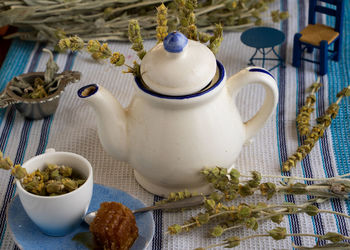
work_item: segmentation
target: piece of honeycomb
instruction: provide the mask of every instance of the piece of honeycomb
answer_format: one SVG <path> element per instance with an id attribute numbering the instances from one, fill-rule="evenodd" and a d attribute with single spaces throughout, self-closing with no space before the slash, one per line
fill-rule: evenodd
<path id="1" fill-rule="evenodd" d="M 114 202 L 102 202 L 96 216 L 93 221 L 90 225 L 90 231 L 93 233 L 95 242 L 101 249 L 110 250 L 125 250 L 130 249 L 134 242 L 138 236 L 138 229 L 136 223 L 135 217 L 132 212 L 129 208 L 120 203 Z"/>

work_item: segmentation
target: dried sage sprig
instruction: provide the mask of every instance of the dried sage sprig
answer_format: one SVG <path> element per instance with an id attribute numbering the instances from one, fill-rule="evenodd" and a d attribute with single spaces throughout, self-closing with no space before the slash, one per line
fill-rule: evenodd
<path id="1" fill-rule="evenodd" d="M 60 166 L 53 164 L 49 164 L 42 170 L 37 170 L 28 175 L 26 169 L 19 164 L 14 165 L 10 158 L 4 158 L 2 153 L 0 150 L 0 169 L 11 170 L 11 174 L 17 179 L 21 182 L 21 184 L 25 190 L 31 193 L 42 196 L 54 196 L 64 194 L 75 190 L 85 183 L 86 180 L 81 178 L 74 173 L 72 168 L 64 165 Z"/>
<path id="2" fill-rule="evenodd" d="M 183 190 L 185 191 L 175 192 L 171 192 L 168 196 L 167 198 L 163 199 L 162 200 L 157 202 L 157 204 L 162 204 L 185 199 L 198 195 L 199 194 L 189 192 L 188 190 Z"/>
<path id="3" fill-rule="evenodd" d="M 58 71 L 59 70 L 59 66 L 57 64 L 54 60 L 52 52 L 49 50 L 44 48 L 43 51 L 49 54 L 49 60 L 47 61 L 46 68 L 45 72 L 44 77 L 45 84 L 49 84 L 54 81 L 55 75 Z"/>
<path id="4" fill-rule="evenodd" d="M 118 67 L 125 66 L 129 69 L 126 71 L 122 71 L 125 73 L 131 73 L 136 76 L 140 76 L 139 65 L 135 60 L 133 67 L 125 64 L 125 57 L 122 53 L 118 52 L 112 52 L 107 43 L 102 44 L 96 40 L 90 40 L 86 45 L 83 40 L 76 36 L 70 37 L 61 39 L 58 43 L 59 49 L 63 51 L 69 49 L 73 51 L 78 51 L 85 50 L 90 54 L 93 59 L 98 60 L 104 60 L 109 59 L 111 64 Z M 131 40 L 133 38 L 133 49 L 137 51 L 140 56 L 144 55 L 146 53 L 143 48 L 142 38 L 138 36 L 139 32 L 137 31 L 138 27 L 137 22 L 130 21 L 134 23 L 130 25 Z"/>
<path id="5" fill-rule="evenodd" d="M 197 7 L 198 5 L 197 0 L 175 0 L 175 2 L 178 8 L 178 14 L 180 22 L 180 24 L 179 31 L 183 33 L 188 39 L 197 40 L 198 40 L 197 35 L 198 29 L 197 31 L 196 21 L 196 17 L 194 11 Z"/>
<path id="6" fill-rule="evenodd" d="M 343 97 L 347 97 L 350 96 L 350 85 L 345 88 L 337 94 L 337 101 L 329 106 L 324 115 L 318 118 L 317 119 L 318 124 L 314 126 L 301 146 L 299 146 L 295 153 L 286 160 L 282 165 L 283 171 L 290 171 L 292 167 L 295 167 L 297 162 L 305 158 L 311 151 L 315 144 L 323 135 L 326 129 L 331 125 L 332 121 L 337 115 L 340 107 L 339 104 Z"/>
<path id="7" fill-rule="evenodd" d="M 298 115 L 296 119 L 298 131 L 299 131 L 300 135 L 305 135 L 309 134 L 310 130 L 310 116 L 314 109 L 313 107 L 316 101 L 316 97 L 315 94 L 321 86 L 320 79 L 320 77 L 318 77 L 317 81 L 311 85 L 311 91 L 310 95 L 306 98 L 306 102 L 304 106 L 300 108 L 299 114 Z"/>
<path id="8" fill-rule="evenodd" d="M 335 214 L 346 218 L 350 218 L 347 214 L 337 212 L 330 210 L 319 209 L 312 203 L 322 203 L 328 200 L 319 198 L 309 200 L 303 204 L 299 205 L 293 203 L 273 204 L 260 203 L 254 204 L 241 203 L 238 205 L 225 206 L 221 201 L 216 201 L 210 198 L 204 201 L 206 202 L 204 206 L 205 210 L 185 221 L 183 225 L 176 224 L 168 227 L 168 233 L 173 234 L 177 234 L 182 232 L 186 232 L 215 220 L 218 224 L 210 230 L 210 235 L 214 237 L 219 237 L 224 233 L 239 228 L 244 227 L 256 230 L 259 226 L 258 222 L 270 219 L 273 222 L 278 224 L 282 222 L 285 215 L 288 215 L 301 213 L 305 213 L 310 216 L 314 216 L 320 213 L 329 214 Z"/>
<path id="9" fill-rule="evenodd" d="M 274 10 L 276 11 L 271 11 L 271 15 L 273 22 L 278 22 L 285 19 L 289 17 L 289 13 L 287 12 L 281 12 L 278 10 Z"/>
<path id="10" fill-rule="evenodd" d="M 223 40 L 223 28 L 221 24 L 216 24 L 214 31 L 213 37 L 212 35 L 210 38 L 210 45 L 209 43 L 208 47 L 215 55 L 218 53 L 220 45 Z"/>
<path id="11" fill-rule="evenodd" d="M 305 233 L 294 233 L 288 234 L 286 228 L 282 227 L 277 227 L 273 229 L 268 231 L 267 230 L 267 234 L 258 234 L 247 236 L 241 238 L 237 236 L 233 236 L 225 239 L 223 243 L 216 244 L 205 247 L 196 248 L 195 250 L 204 250 L 213 248 L 217 247 L 232 248 L 239 246 L 241 242 L 247 240 L 257 238 L 266 237 L 270 237 L 276 240 L 282 240 L 288 237 L 293 237 L 297 236 L 304 237 L 312 237 L 317 238 L 320 240 L 327 240 L 333 243 L 337 243 L 345 240 L 349 240 L 350 238 L 349 236 L 345 236 L 338 233 L 333 232 L 329 232 L 324 235 L 311 234 Z M 350 245 L 345 243 L 345 247 Z M 340 246 L 336 244 L 335 246 Z M 344 246 L 344 244 L 341 245 Z"/>
<path id="12" fill-rule="evenodd" d="M 59 48 L 63 51 L 69 48 L 71 50 L 74 52 L 74 51 L 78 51 L 82 49 L 83 49 L 84 45 L 84 41 L 79 37 L 75 35 L 76 36 L 74 36 L 67 38 L 63 38 L 59 40 L 58 44 Z"/>
<path id="13" fill-rule="evenodd" d="M 138 21 L 135 19 L 129 21 L 129 29 L 128 31 L 129 35 L 129 39 L 132 44 L 132 49 L 136 52 L 137 52 L 138 57 L 142 60 L 143 57 L 145 56 L 146 52 L 144 49 L 142 36 L 141 35 L 140 27 Z"/>
<path id="14" fill-rule="evenodd" d="M 168 23 L 167 16 L 167 9 L 163 3 L 158 7 L 157 8 L 157 23 L 156 34 L 158 43 L 162 42 L 164 39 L 168 34 L 168 30 L 167 21 Z"/>
<path id="15" fill-rule="evenodd" d="M 262 175 L 258 172 L 254 171 L 249 175 L 242 175 L 237 169 L 233 169 L 228 173 L 226 168 L 217 167 L 209 169 L 205 169 L 201 172 L 209 183 L 218 191 L 219 191 L 227 202 L 235 199 L 239 196 L 244 197 L 252 195 L 257 191 L 261 191 L 259 192 L 268 199 L 279 193 L 301 195 L 307 194 L 323 198 L 334 198 L 347 199 L 350 192 L 350 179 L 344 178 L 349 176 L 349 174 L 336 177 L 319 179 L 290 177 L 278 176 Z M 284 181 L 277 184 L 270 182 L 261 182 L 262 178 L 272 178 L 270 177 L 284 179 Z M 317 182 L 321 183 L 308 184 L 294 181 L 298 179 L 307 180 Z M 239 177 L 250 178 L 249 180 L 241 181 Z"/>
<path id="16" fill-rule="evenodd" d="M 216 24 L 213 30 L 213 35 L 211 36 L 204 32 L 200 32 L 197 27 L 196 22 L 195 8 L 198 6 L 197 0 L 175 0 L 178 10 L 178 15 L 180 23 L 179 31 L 183 33 L 187 38 L 198 41 L 205 44 L 209 41 L 208 48 L 216 55 L 219 50 L 219 48 L 223 39 L 223 28 L 221 24 Z"/>
<path id="17" fill-rule="evenodd" d="M 168 229 L 167 233 L 172 234 L 176 234 L 190 231 L 205 224 L 214 223 L 209 232 L 211 236 L 218 237 L 226 233 L 242 227 L 255 230 L 258 228 L 261 221 L 269 220 L 278 224 L 282 222 L 284 216 L 292 214 L 305 213 L 310 216 L 315 216 L 320 213 L 327 214 L 334 214 L 350 219 L 349 215 L 330 210 L 320 209 L 314 205 L 329 201 L 330 198 L 335 198 L 348 199 L 350 192 L 350 180 L 346 178 L 350 174 L 329 178 L 323 178 L 317 179 L 292 177 L 284 178 L 284 176 L 265 176 L 254 170 L 250 175 L 241 174 L 236 168 L 229 171 L 225 168 L 216 167 L 214 168 L 207 168 L 202 171 L 206 179 L 213 187 L 215 191 L 206 197 L 202 210 L 196 215 L 185 221 L 182 225 L 178 224 L 171 225 Z M 226 205 L 225 202 L 233 200 L 240 196 L 243 197 L 255 194 L 258 191 L 268 199 L 279 193 L 287 194 L 308 195 L 312 195 L 316 198 L 308 200 L 302 204 L 296 204 L 287 202 L 280 204 L 271 204 L 260 202 L 256 204 L 250 204 L 243 202 L 237 205 Z M 171 194 L 171 198 L 167 199 L 167 202 L 178 199 L 182 199 L 191 195 L 188 191 L 186 192 L 180 192 Z M 270 183 L 261 183 L 262 178 L 272 178 L 270 177 L 285 179 L 280 184 Z M 310 185 L 302 183 L 294 183 L 298 179 L 305 179 L 320 182 Z M 329 239 L 329 234 L 322 239 Z M 218 246 L 224 246 L 222 242 Z"/>

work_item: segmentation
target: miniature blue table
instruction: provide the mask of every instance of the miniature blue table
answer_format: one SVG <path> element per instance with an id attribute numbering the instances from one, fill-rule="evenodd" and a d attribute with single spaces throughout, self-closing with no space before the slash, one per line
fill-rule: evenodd
<path id="1" fill-rule="evenodd" d="M 243 32 L 240 38 L 243 43 L 248 46 L 256 49 L 253 55 L 249 60 L 248 66 L 249 65 L 255 66 L 253 60 L 262 60 L 262 67 L 265 67 L 265 60 L 274 60 L 278 61 L 278 64 L 268 70 L 272 70 L 280 65 L 284 65 L 283 60 L 275 50 L 274 47 L 283 43 L 285 39 L 285 35 L 282 31 L 269 27 L 254 27 Z M 272 52 L 276 57 L 273 58 L 269 57 L 265 57 Z M 263 57 L 255 57 L 259 51 Z"/>

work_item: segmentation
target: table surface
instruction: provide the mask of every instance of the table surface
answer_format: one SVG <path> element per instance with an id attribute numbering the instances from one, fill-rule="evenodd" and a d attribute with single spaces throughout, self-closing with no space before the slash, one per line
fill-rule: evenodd
<path id="1" fill-rule="evenodd" d="M 134 82 L 130 75 L 122 74 L 121 70 L 107 64 L 96 63 L 87 55 L 83 53 L 56 54 L 55 59 L 62 70 L 72 69 L 82 72 L 82 78 L 80 82 L 68 86 L 62 96 L 55 115 L 42 120 L 34 121 L 26 120 L 12 107 L 0 110 L 0 149 L 17 163 L 22 163 L 35 155 L 42 153 L 49 147 L 61 151 L 71 151 L 82 155 L 90 161 L 94 170 L 94 182 L 126 191 L 148 205 L 160 199 L 146 191 L 135 181 L 131 166 L 109 156 L 103 149 L 97 136 L 95 115 L 90 107 L 76 96 L 77 90 L 88 83 L 98 83 L 111 91 L 125 108 L 130 103 L 134 94 Z M 307 24 L 307 0 L 295 1 L 282 1 L 275 2 L 271 9 L 289 10 L 290 18 L 282 24 L 269 24 L 273 27 L 282 30 L 286 35 L 286 42 L 280 47 L 280 55 L 286 59 L 286 68 L 278 67 L 271 72 L 276 78 L 279 90 L 279 101 L 276 111 L 250 144 L 244 147 L 235 165 L 239 171 L 246 173 L 253 170 L 258 170 L 264 174 L 279 175 L 281 163 L 296 150 L 300 142 L 295 125 L 295 118 L 299 108 L 303 105 L 308 94 L 307 88 L 317 79 L 315 64 L 305 63 L 298 69 L 291 66 L 294 34 Z M 308 157 L 291 172 L 292 176 L 321 178 L 339 175 L 350 172 L 350 98 L 342 100 L 339 114 L 332 125 L 325 133 L 325 137 L 318 142 Z M 148 249 L 191 249 L 221 242 L 224 238 L 236 235 L 241 237 L 255 233 L 249 230 L 236 230 L 216 239 L 206 237 L 209 227 L 198 228 L 187 234 L 172 236 L 165 233 L 169 225 L 183 222 L 199 211 L 188 211 L 173 214 L 158 212 L 153 213 L 156 226 L 154 239 Z M 350 3 L 346 0 L 343 53 L 339 63 L 329 62 L 329 74 L 321 78 L 323 85 L 319 90 L 312 119 L 323 114 L 326 108 L 337 99 L 335 94 L 350 83 L 350 17 Z M 14 40 L 3 65 L 0 70 L 0 86 L 2 90 L 11 78 L 25 72 L 44 70 L 48 55 L 42 52 L 43 47 L 52 48 L 49 44 Z M 340 232 L 347 235 L 350 233 L 349 219 L 327 214 L 311 217 L 304 214 L 285 217 L 280 226 L 286 227 L 288 232 L 294 232 L 324 234 L 329 231 Z M 240 42 L 240 33 L 227 32 L 217 57 L 225 66 L 228 77 L 244 68 L 253 50 Z M 14 249 L 14 243 L 6 223 L 6 210 L 9 202 L 15 194 L 16 190 L 8 172 L 0 169 L 0 249 Z M 235 100 L 244 121 L 253 116 L 264 99 L 263 89 L 258 86 L 252 85 L 242 90 Z M 237 249 L 291 249 L 292 242 L 306 246 L 313 246 L 316 241 L 312 238 L 289 237 L 284 240 L 277 241 L 267 238 L 243 241 Z M 350 214 L 350 203 L 342 200 L 333 200 L 319 206 L 323 209 L 328 209 Z M 127 63 L 132 63 L 136 58 L 128 43 L 110 43 L 113 51 L 120 51 L 125 54 Z M 287 201 L 295 202 L 299 204 L 306 201 L 306 196 L 279 195 L 270 199 L 270 203 L 281 203 Z M 262 222 L 256 233 L 262 233 L 276 226 L 273 222 Z M 256 195 L 244 199 L 248 204 L 266 200 Z M 146 41 L 144 46 L 148 49 L 155 45 L 155 41 Z M 239 198 L 235 203 L 242 202 Z"/>
<path id="2" fill-rule="evenodd" d="M 240 38 L 242 42 L 248 46 L 256 48 L 270 48 L 280 44 L 285 40 L 285 34 L 280 30 L 270 27 L 256 27 L 248 29 L 247 30 L 243 32 Z"/>

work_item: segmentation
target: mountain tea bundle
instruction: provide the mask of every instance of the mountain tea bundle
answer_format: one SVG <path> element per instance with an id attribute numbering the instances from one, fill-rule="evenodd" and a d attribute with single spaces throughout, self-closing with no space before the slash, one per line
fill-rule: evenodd
<path id="1" fill-rule="evenodd" d="M 128 40 L 128 21 L 136 18 L 140 23 L 143 38 L 147 39 L 155 36 L 157 23 L 154 10 L 163 2 L 168 9 L 168 32 L 174 31 L 181 25 L 192 20 L 176 18 L 184 9 L 177 6 L 186 6 L 187 10 L 197 5 L 195 13 L 196 22 L 199 31 L 204 32 L 213 31 L 216 23 L 220 23 L 226 30 L 236 31 L 257 25 L 262 25 L 265 21 L 262 17 L 262 13 L 267 12 L 271 3 L 276 0 L 221 0 L 201 1 L 193 0 L 189 1 L 181 0 L 154 0 L 150 1 L 142 0 L 102 0 L 98 1 L 90 0 L 81 1 L 77 0 L 64 1 L 60 0 L 24 0 L 10 1 L 0 0 L 0 26 L 10 25 L 21 28 L 19 32 L 8 36 L 8 38 L 19 37 L 24 40 L 45 41 L 56 43 L 60 38 L 76 35 L 87 41 L 92 40 L 115 40 L 119 41 Z M 288 13 L 275 10 L 270 12 L 272 21 L 277 22 L 288 17 Z"/>

